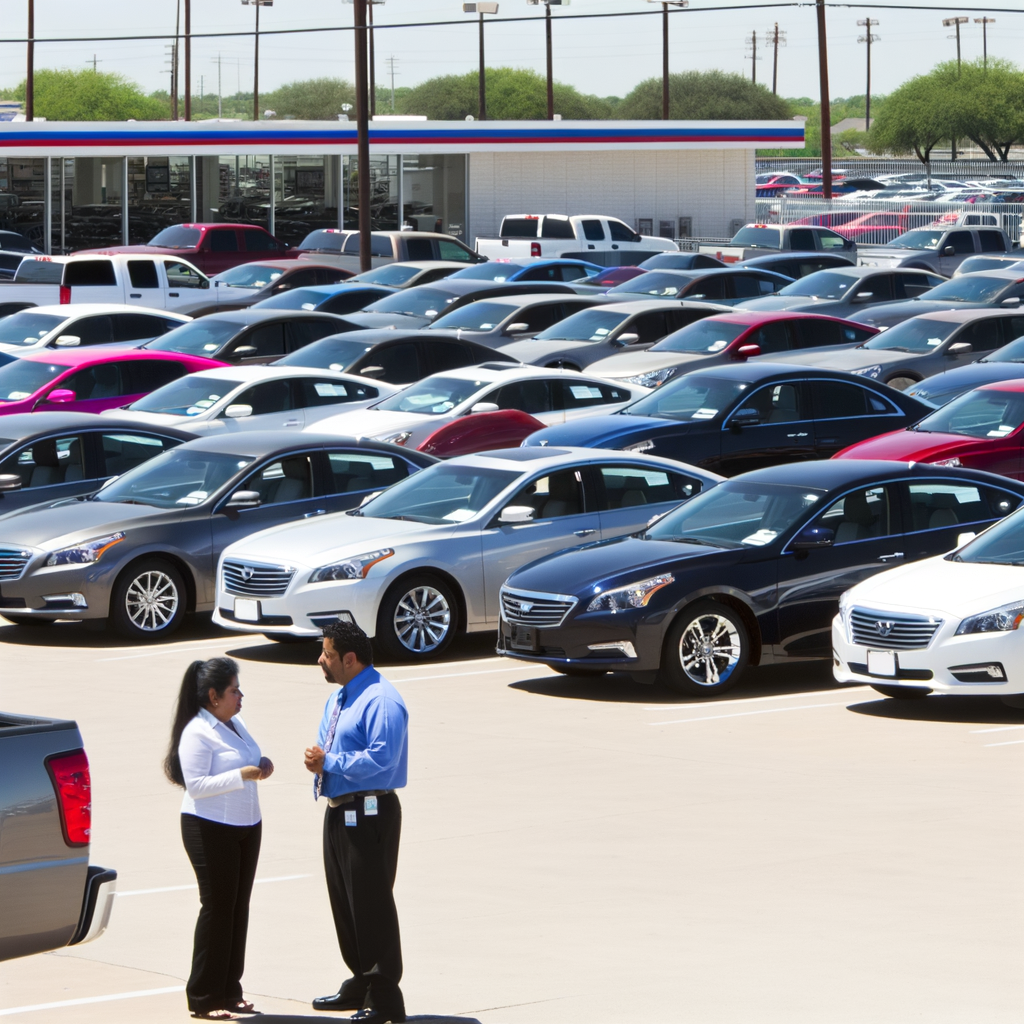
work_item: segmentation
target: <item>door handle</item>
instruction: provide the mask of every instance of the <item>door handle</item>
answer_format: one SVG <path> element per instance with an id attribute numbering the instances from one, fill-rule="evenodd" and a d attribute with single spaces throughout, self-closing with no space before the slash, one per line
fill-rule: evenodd
<path id="1" fill-rule="evenodd" d="M 291 419 L 293 420 L 288 420 L 284 422 L 284 426 L 288 427 L 289 426 L 296 426 L 300 424 L 300 421 L 297 419 Z"/>
<path id="2" fill-rule="evenodd" d="M 326 514 L 326 509 L 319 509 L 314 511 L 304 514 L 303 518 L 308 518 L 315 517 L 321 515 Z"/>
<path id="3" fill-rule="evenodd" d="M 596 529 L 583 529 L 581 530 L 573 531 L 576 536 L 582 537 L 590 535 L 597 532 Z"/>
<path id="4" fill-rule="evenodd" d="M 140 298 L 142 297 L 141 293 L 131 293 L 130 292 L 129 297 L 134 298 Z"/>
<path id="5" fill-rule="evenodd" d="M 179 293 L 175 292 L 169 292 L 167 296 L 172 297 L 176 298 L 179 297 Z"/>
<path id="6" fill-rule="evenodd" d="M 807 432 L 800 432 L 798 433 L 794 433 L 786 434 L 787 438 L 800 438 L 809 436 Z"/>
<path id="7" fill-rule="evenodd" d="M 820 441 L 823 444 L 833 444 L 838 443 L 838 438 L 832 437 L 830 438 L 821 438 Z"/>
<path id="8" fill-rule="evenodd" d="M 904 552 L 894 552 L 887 555 L 883 555 L 879 556 L 878 560 L 883 561 L 902 559 L 904 556 Z"/>

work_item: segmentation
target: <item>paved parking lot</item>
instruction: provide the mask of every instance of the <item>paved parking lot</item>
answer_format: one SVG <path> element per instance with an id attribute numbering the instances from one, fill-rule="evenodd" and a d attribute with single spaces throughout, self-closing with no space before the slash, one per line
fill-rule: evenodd
<path id="1" fill-rule="evenodd" d="M 410 785 L 402 794 L 405 820 L 397 896 L 404 937 L 406 1002 L 412 1015 L 473 1017 L 482 1022 L 798 1022 L 840 1024 L 1019 1022 L 1024 938 L 1024 829 L 1019 796 L 1024 743 L 1024 715 L 990 698 L 889 702 L 868 689 L 834 687 L 827 664 L 761 669 L 729 698 L 701 704 L 613 677 L 584 682 L 493 657 L 489 637 L 463 642 L 443 664 L 386 668 L 411 711 Z M 242 662 L 243 718 L 278 770 L 261 788 L 265 831 L 250 928 L 245 990 L 274 1022 L 332 1018 L 310 1011 L 310 998 L 334 991 L 344 974 L 332 930 L 318 847 L 323 807 L 314 805 L 301 751 L 311 742 L 329 689 L 315 667 L 315 645 L 284 645 L 192 625 L 163 647 L 133 647 L 75 625 L 32 629 L 0 625 L 0 705 L 5 711 L 77 718 L 94 768 L 94 862 L 119 869 L 119 894 L 109 932 L 91 946 L 0 964 L 0 1016 L 30 1023 L 187 1020 L 183 993 L 198 902 L 178 831 L 179 794 L 160 773 L 174 693 L 187 662 L 226 652 Z"/>

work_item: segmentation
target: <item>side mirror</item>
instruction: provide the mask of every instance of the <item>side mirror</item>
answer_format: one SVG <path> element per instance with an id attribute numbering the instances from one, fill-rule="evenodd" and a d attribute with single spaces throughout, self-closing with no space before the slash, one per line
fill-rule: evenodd
<path id="1" fill-rule="evenodd" d="M 57 404 L 69 403 L 75 401 L 77 396 L 75 391 L 61 388 L 58 388 L 51 391 L 46 397 L 44 401 Z"/>
<path id="2" fill-rule="evenodd" d="M 246 418 L 252 415 L 253 411 L 251 405 L 241 403 L 229 405 L 224 412 L 225 418 L 237 419 Z"/>
<path id="3" fill-rule="evenodd" d="M 793 550 L 806 550 L 834 545 L 835 535 L 831 528 L 811 526 L 806 528 L 800 532 L 790 545 Z"/>
<path id="4" fill-rule="evenodd" d="M 486 402 L 479 402 L 470 408 L 470 414 L 478 414 L 499 411 L 499 407 L 496 403 Z"/>
<path id="5" fill-rule="evenodd" d="M 963 355 L 971 352 L 973 348 L 971 344 L 966 342 L 958 342 L 949 346 L 946 354 L 949 356 L 954 356 Z"/>
<path id="6" fill-rule="evenodd" d="M 385 372 L 385 368 L 381 366 L 368 366 L 362 368 L 354 369 L 352 372 L 364 377 L 375 378 L 382 378 Z M 340 365 L 338 368 L 341 369 Z"/>
<path id="7" fill-rule="evenodd" d="M 20 490 L 23 485 L 21 476 L 17 474 L 0 474 L 0 493 Z"/>
<path id="8" fill-rule="evenodd" d="M 257 508 L 261 503 L 261 494 L 257 491 L 252 491 L 240 490 L 231 495 L 224 508 L 233 509 Z"/>
<path id="9" fill-rule="evenodd" d="M 634 332 L 628 332 L 619 335 L 615 340 L 615 342 L 621 345 L 630 345 L 639 342 L 639 334 Z"/>
<path id="10" fill-rule="evenodd" d="M 745 360 L 749 358 L 761 355 L 761 350 L 759 345 L 751 343 L 740 346 L 735 353 L 734 358 L 741 360 Z"/>
<path id="11" fill-rule="evenodd" d="M 78 336 L 70 335 L 60 335 L 54 343 L 56 347 L 75 347 L 80 345 L 82 339 Z"/>
<path id="12" fill-rule="evenodd" d="M 1018 307 L 1021 303 L 1021 299 L 1018 297 L 1009 297 L 1001 301 L 1000 305 L 1006 307 Z"/>
<path id="13" fill-rule="evenodd" d="M 941 255 L 944 256 L 951 256 L 955 255 L 955 250 L 952 245 L 948 245 L 942 248 Z"/>
<path id="14" fill-rule="evenodd" d="M 499 515 L 498 523 L 507 524 L 517 524 L 529 522 L 533 520 L 535 513 L 534 507 L 526 506 L 506 506 Z"/>
<path id="15" fill-rule="evenodd" d="M 743 427 L 750 426 L 759 425 L 761 421 L 760 415 L 756 409 L 751 408 L 739 409 L 730 419 L 729 424 L 731 429 L 737 430 Z"/>
<path id="16" fill-rule="evenodd" d="M 236 347 L 231 353 L 231 356 L 243 358 L 255 355 L 257 351 L 256 347 L 252 345 L 244 345 Z"/>
<path id="17" fill-rule="evenodd" d="M 530 330 L 530 328 L 528 324 L 524 322 L 518 322 L 511 324 L 505 329 L 505 333 L 512 334 L 526 332 Z"/>
<path id="18" fill-rule="evenodd" d="M 858 304 L 867 302 L 870 299 L 874 297 L 874 292 L 860 292 L 852 297 L 851 302 L 853 304 Z"/>
<path id="19" fill-rule="evenodd" d="M 210 283 L 209 279 L 203 279 L 200 283 L 200 289 L 210 289 Z"/>

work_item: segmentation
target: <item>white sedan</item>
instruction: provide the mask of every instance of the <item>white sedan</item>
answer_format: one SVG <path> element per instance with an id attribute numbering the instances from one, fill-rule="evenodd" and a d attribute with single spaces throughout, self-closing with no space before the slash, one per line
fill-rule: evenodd
<path id="1" fill-rule="evenodd" d="M 513 409 L 528 413 L 546 425 L 559 424 L 582 416 L 615 412 L 648 392 L 646 387 L 616 383 L 574 371 L 526 366 L 514 363 L 493 362 L 434 374 L 362 412 L 346 412 L 317 423 L 317 433 L 364 436 L 413 448 L 417 447 L 438 429 L 457 418 L 468 414 Z"/>
<path id="2" fill-rule="evenodd" d="M 1002 520 L 951 553 L 881 572 L 843 593 L 839 613 L 833 622 L 834 675 L 838 681 L 865 683 L 890 697 L 915 697 L 935 693 L 1009 696 L 1024 693 L 1024 586 L 1024 508 Z"/>
<path id="3" fill-rule="evenodd" d="M 198 434 L 243 430 L 301 429 L 336 415 L 339 409 L 363 409 L 397 393 L 399 389 L 385 383 L 340 372 L 299 367 L 249 365 L 219 368 L 193 373 L 161 387 L 123 409 L 108 410 L 107 414 L 149 425 L 173 426 Z"/>

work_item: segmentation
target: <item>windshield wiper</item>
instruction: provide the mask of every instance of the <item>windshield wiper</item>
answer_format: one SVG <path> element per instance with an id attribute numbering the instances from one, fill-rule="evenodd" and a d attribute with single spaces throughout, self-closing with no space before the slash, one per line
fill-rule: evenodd
<path id="1" fill-rule="evenodd" d="M 882 351 L 893 351 L 906 353 L 910 352 L 909 348 L 900 346 L 893 347 L 889 347 L 885 349 L 882 349 Z"/>
<path id="2" fill-rule="evenodd" d="M 654 538 L 657 539 L 668 539 L 673 542 L 682 543 L 687 543 L 696 545 L 720 548 L 722 545 L 718 543 L 694 537 L 675 537 L 671 538 Z"/>

